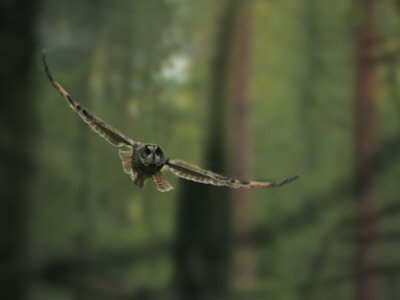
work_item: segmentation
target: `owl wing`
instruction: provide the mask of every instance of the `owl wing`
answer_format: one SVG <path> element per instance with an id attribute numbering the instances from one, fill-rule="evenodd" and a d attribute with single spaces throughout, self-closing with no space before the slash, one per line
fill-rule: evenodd
<path id="1" fill-rule="evenodd" d="M 172 190 L 173 188 L 173 187 L 165 178 L 161 172 L 162 171 L 157 171 L 153 177 L 153 179 L 155 183 L 158 190 L 162 192 L 166 192 Z"/>
<path id="2" fill-rule="evenodd" d="M 263 188 L 270 187 L 276 187 L 293 181 L 299 177 L 298 175 L 279 181 L 265 181 L 261 182 L 257 181 L 244 181 L 232 178 L 225 176 L 206 170 L 195 167 L 176 160 L 167 160 L 166 166 L 169 170 L 179 177 L 201 183 L 214 185 L 219 186 L 225 186 L 233 188 L 247 187 L 248 188 L 259 187 Z"/>
<path id="3" fill-rule="evenodd" d="M 113 145 L 118 147 L 123 146 L 134 147 L 136 143 L 133 140 L 114 128 L 103 121 L 90 112 L 71 97 L 67 91 L 55 80 L 51 74 L 47 63 L 45 50 L 42 50 L 42 56 L 46 74 L 52 84 L 56 89 L 65 99 L 74 111 L 78 113 L 81 118 L 95 131 Z"/>
<path id="4" fill-rule="evenodd" d="M 123 169 L 126 174 L 130 175 L 131 178 L 134 182 L 135 180 L 135 173 L 132 167 L 132 159 L 133 153 L 131 152 L 119 150 L 119 156 L 122 162 Z"/>

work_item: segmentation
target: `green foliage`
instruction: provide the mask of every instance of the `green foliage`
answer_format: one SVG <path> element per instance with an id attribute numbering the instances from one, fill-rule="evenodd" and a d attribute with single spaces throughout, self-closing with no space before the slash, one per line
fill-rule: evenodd
<path id="1" fill-rule="evenodd" d="M 250 96 L 251 100 L 254 177 L 260 179 L 280 179 L 300 172 L 302 176 L 299 181 L 278 189 L 254 191 L 255 229 L 260 231 L 262 243 L 256 245 L 257 274 L 253 288 L 275 299 L 349 299 L 352 292 L 350 281 L 305 292 L 302 288 L 351 271 L 349 265 L 352 259 L 352 244 L 341 241 L 336 229 L 337 223 L 354 212 L 351 191 L 353 152 L 352 106 L 354 93 L 352 8 L 348 1 L 272 1 L 254 0 L 252 4 L 253 40 Z M 149 1 L 49 1 L 43 1 L 38 29 L 41 45 L 47 48 L 49 64 L 57 80 L 81 103 L 101 118 L 136 140 L 161 144 L 169 156 L 200 165 L 207 126 L 209 70 L 216 18 L 221 2 L 208 0 L 204 1 L 153 0 Z M 37 82 L 40 88 L 35 103 L 39 118 L 40 133 L 35 148 L 36 163 L 39 167 L 35 180 L 33 211 L 31 256 L 34 262 L 67 261 L 77 258 L 89 260 L 101 274 L 114 274 L 116 280 L 157 289 L 166 287 L 171 283 L 173 262 L 169 250 L 173 240 L 179 182 L 173 175 L 165 174 L 176 189 L 171 193 L 158 193 L 151 182 L 139 190 L 122 171 L 117 150 L 96 135 L 70 110 L 47 80 L 42 70 L 38 52 Z M 391 80 L 390 71 L 398 71 L 398 61 L 380 66 L 379 111 L 380 135 L 383 147 L 388 140 L 398 152 L 399 115 L 398 79 Z M 400 158 L 397 152 L 383 156 L 378 185 L 380 206 L 398 202 L 398 180 L 400 176 Z M 380 1 L 379 6 L 379 35 L 388 37 L 383 50 L 398 49 L 399 11 L 393 8 L 395 1 Z M 33 287 L 33 299 L 71 299 L 75 296 L 39 283 Z M 382 264 L 399 263 L 397 256 L 399 246 L 397 242 L 381 245 Z M 382 220 L 382 231 L 400 226 L 398 218 Z M 384 278 L 390 294 L 394 292 L 396 283 Z M 104 263 L 107 259 L 120 261 L 116 264 Z M 324 254 L 325 258 L 320 267 L 317 260 Z M 233 286 L 233 292 L 242 292 L 239 287 Z M 327 254 L 322 250 L 329 243 Z M 137 257 L 127 255 L 131 250 Z"/>

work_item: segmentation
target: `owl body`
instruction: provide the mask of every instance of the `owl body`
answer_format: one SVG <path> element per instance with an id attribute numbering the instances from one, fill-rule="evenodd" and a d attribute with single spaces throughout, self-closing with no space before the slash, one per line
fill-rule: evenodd
<path id="1" fill-rule="evenodd" d="M 130 175 L 134 184 L 143 187 L 147 179 L 153 177 L 158 189 L 164 191 L 172 190 L 173 188 L 166 180 L 160 171 L 164 166 L 168 160 L 167 156 L 159 146 L 154 144 L 147 144 L 139 143 L 134 146 L 132 152 L 128 151 L 119 151 L 122 162 L 123 169 L 126 174 Z"/>
<path id="2" fill-rule="evenodd" d="M 146 180 L 150 178 L 155 176 L 164 166 L 167 159 L 164 153 L 161 148 L 157 145 L 153 144 L 141 144 L 133 148 L 132 155 L 128 159 L 127 163 L 131 163 L 131 176 L 134 184 L 143 187 Z"/>
<path id="3" fill-rule="evenodd" d="M 152 176 L 163 167 L 167 159 L 162 149 L 158 145 L 154 144 L 142 144 L 137 147 L 134 147 L 132 154 L 132 167 L 134 171 L 148 176 Z"/>
<path id="4" fill-rule="evenodd" d="M 96 132 L 114 146 L 131 148 L 131 151 L 125 151 L 119 150 L 119 155 L 121 159 L 124 172 L 130 176 L 134 184 L 142 188 L 146 180 L 152 177 L 158 190 L 164 192 L 172 190 L 173 188 L 164 177 L 161 171 L 164 167 L 169 170 L 174 174 L 182 178 L 205 184 L 211 184 L 217 186 L 224 186 L 232 188 L 239 188 L 244 187 L 248 188 L 257 187 L 276 187 L 291 182 L 299 177 L 295 176 L 279 181 L 243 181 L 218 174 L 208 170 L 201 169 L 177 160 L 173 160 L 168 158 L 160 146 L 156 144 L 148 144 L 135 141 L 102 120 L 90 112 L 71 97 L 67 91 L 53 78 L 48 67 L 45 55 L 45 51 L 43 51 L 43 61 L 45 68 L 46 75 L 52 84 L 63 97 L 73 110 Z"/>

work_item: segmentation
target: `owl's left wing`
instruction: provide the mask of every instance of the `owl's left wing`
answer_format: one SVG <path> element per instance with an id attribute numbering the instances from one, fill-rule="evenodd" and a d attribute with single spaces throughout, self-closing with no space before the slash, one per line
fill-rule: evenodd
<path id="1" fill-rule="evenodd" d="M 130 138 L 125 135 L 116 129 L 106 123 L 96 116 L 90 112 L 71 97 L 67 91 L 54 79 L 48 67 L 45 50 L 43 48 L 42 55 L 46 74 L 52 84 L 56 89 L 65 99 L 74 111 L 78 113 L 81 118 L 93 129 L 100 135 L 113 145 L 118 147 L 123 146 L 134 147 L 136 143 Z"/>
<path id="2" fill-rule="evenodd" d="M 299 177 L 298 175 L 290 177 L 286 179 L 279 181 L 244 181 L 235 179 L 215 173 L 211 171 L 206 170 L 195 167 L 176 160 L 168 160 L 166 163 L 166 167 L 172 172 L 176 175 L 182 178 L 193 181 L 206 184 L 210 184 L 218 186 L 225 186 L 233 188 L 247 187 L 248 188 L 258 187 L 262 188 L 271 187 L 276 187 L 293 181 Z"/>

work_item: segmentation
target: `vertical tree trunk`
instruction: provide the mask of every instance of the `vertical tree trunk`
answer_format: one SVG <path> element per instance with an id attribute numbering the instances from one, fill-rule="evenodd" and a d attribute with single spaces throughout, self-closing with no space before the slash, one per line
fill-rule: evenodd
<path id="1" fill-rule="evenodd" d="M 377 213 L 377 203 L 375 185 L 376 173 L 375 162 L 377 147 L 376 91 L 377 87 L 376 66 L 374 58 L 376 54 L 376 43 L 375 28 L 376 0 L 355 0 L 360 21 L 356 28 L 356 50 L 355 82 L 356 86 L 355 105 L 355 178 L 356 212 L 358 216 L 363 216 Z M 358 300 L 368 300 L 379 299 L 378 281 L 376 276 L 365 271 L 377 260 L 377 242 L 371 241 L 367 243 L 361 242 L 357 245 L 356 258 L 356 267 L 360 275 L 357 281 L 355 291 L 355 298 Z M 378 220 L 375 218 L 373 222 L 368 223 L 360 230 L 359 234 L 365 236 L 374 236 L 378 230 Z"/>
<path id="2" fill-rule="evenodd" d="M 187 181 L 182 181 L 182 194 L 180 195 L 178 216 L 175 258 L 176 282 L 180 299 L 224 298 L 227 293 L 230 279 L 231 267 L 231 239 L 232 231 L 231 216 L 232 212 L 231 201 L 231 191 L 226 188 L 203 185 Z M 214 54 L 211 67 L 209 122 L 208 134 L 205 152 L 205 167 L 216 172 L 226 173 L 228 168 L 227 153 L 227 138 L 228 134 L 227 119 L 228 106 L 227 95 L 228 91 L 229 67 L 231 60 L 231 54 L 233 34 L 233 29 L 238 9 L 238 0 L 227 0 L 220 19 L 216 36 Z"/>
<path id="3" fill-rule="evenodd" d="M 0 5 L 0 89 L 2 94 L 0 104 L 0 241 L 0 299 L 24 299 L 26 295 L 26 279 L 23 274 L 26 266 L 30 201 L 30 181 L 32 177 L 33 169 L 32 155 L 35 144 L 33 134 L 35 126 L 35 120 L 33 96 L 30 78 L 30 73 L 35 44 L 34 28 L 36 7 L 37 3 L 33 0 L 2 1 Z"/>
<path id="4" fill-rule="evenodd" d="M 251 1 L 241 1 L 241 5 L 236 24 L 237 29 L 235 31 L 233 65 L 231 85 L 232 116 L 231 125 L 232 130 L 231 139 L 231 155 L 233 174 L 239 178 L 247 180 L 251 177 L 251 145 L 250 122 L 250 108 L 249 89 L 251 57 L 251 41 L 252 37 L 251 22 Z M 250 189 L 240 189 L 234 191 L 234 201 L 237 213 L 237 234 L 244 236 L 249 236 L 254 229 L 253 218 L 254 220 L 252 194 Z M 242 284 L 251 283 L 254 279 L 255 268 L 253 243 L 250 239 L 246 238 L 239 246 L 237 250 L 236 280 Z"/>

